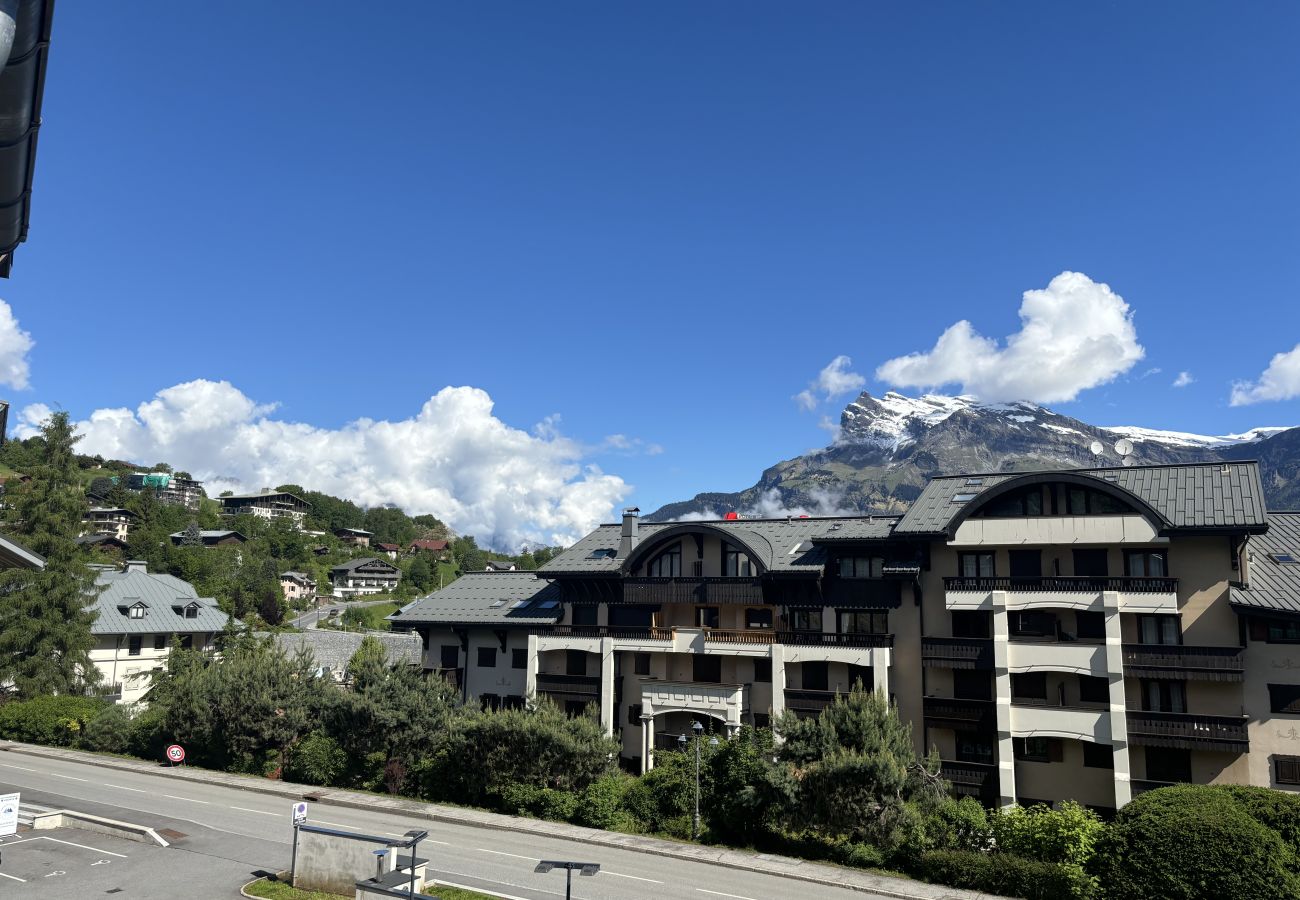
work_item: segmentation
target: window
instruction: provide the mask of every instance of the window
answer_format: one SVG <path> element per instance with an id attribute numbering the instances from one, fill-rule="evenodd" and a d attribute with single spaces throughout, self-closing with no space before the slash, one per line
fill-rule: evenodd
<path id="1" fill-rule="evenodd" d="M 1296 564 L 1300 563 L 1300 559 L 1298 559 L 1296 555 L 1288 553 L 1272 553 L 1268 555 L 1272 560 L 1280 564 Z"/>
<path id="2" fill-rule="evenodd" d="M 849 556 L 851 557 L 841 557 L 839 561 L 839 574 L 841 578 L 855 578 L 859 579 L 874 578 L 882 578 L 884 561 L 882 557 Z"/>
<path id="3" fill-rule="evenodd" d="M 1138 629 L 1139 643 L 1155 645 L 1177 645 L 1181 643 L 1180 622 L 1178 615 L 1138 615 Z"/>
<path id="4" fill-rule="evenodd" d="M 989 700 L 993 699 L 993 681 L 991 672 L 975 670 L 953 670 L 953 698 L 960 699 Z"/>
<path id="5" fill-rule="evenodd" d="M 628 708 L 627 724 L 631 726 L 642 726 L 641 718 L 643 709 L 642 704 L 631 704 Z"/>
<path id="6" fill-rule="evenodd" d="M 1043 489 L 1039 484 L 1012 491 L 992 499 L 980 511 L 980 515 L 984 517 L 1006 518 L 1030 516 L 1040 516 L 1044 514 Z"/>
<path id="7" fill-rule="evenodd" d="M 841 633 L 846 634 L 861 634 L 880 635 L 889 633 L 887 612 L 880 611 L 876 612 L 853 611 L 840 613 Z"/>
<path id="8" fill-rule="evenodd" d="M 771 659 L 757 658 L 753 659 L 754 670 L 753 683 L 770 683 L 772 679 L 772 666 Z"/>
<path id="9" fill-rule="evenodd" d="M 987 764 L 994 764 L 994 747 L 987 737 L 974 732 L 959 732 L 955 735 L 956 745 L 956 760 L 960 762 L 971 762 Z"/>
<path id="10" fill-rule="evenodd" d="M 770 727 L 771 722 L 770 715 L 765 713 L 752 713 L 753 725 L 756 728 L 765 728 Z"/>
<path id="11" fill-rule="evenodd" d="M 702 628 L 716 629 L 720 627 L 719 623 L 720 619 L 718 607 L 701 606 L 696 608 L 696 626 Z"/>
<path id="12" fill-rule="evenodd" d="M 1011 675 L 1011 689 L 1013 700 L 1035 700 L 1046 701 L 1047 695 L 1046 673 L 1041 671 L 1036 673 L 1019 673 Z"/>
<path id="13" fill-rule="evenodd" d="M 154 641 L 153 645 L 155 650 L 161 650 L 165 649 L 167 641 L 167 634 L 158 634 L 154 636 Z"/>
<path id="14" fill-rule="evenodd" d="M 1041 551 L 1036 549 L 1030 550 L 1014 550 L 1009 550 L 1009 573 L 1012 578 L 1038 578 L 1042 576 Z"/>
<path id="15" fill-rule="evenodd" d="M 1300 756 L 1292 756 L 1274 755 L 1272 759 L 1274 764 L 1274 779 L 1276 783 L 1281 784 L 1295 785 L 1300 784 Z"/>
<path id="16" fill-rule="evenodd" d="M 145 607 L 142 605 L 135 605 L 129 608 L 128 613 L 129 618 L 134 619 L 142 619 L 145 615 Z"/>
<path id="17" fill-rule="evenodd" d="M 964 552 L 959 554 L 959 574 L 964 578 L 991 577 L 995 576 L 994 556 L 993 552 Z"/>
<path id="18" fill-rule="evenodd" d="M 492 647 L 479 647 L 477 650 L 477 665 L 481 668 L 492 668 L 496 667 L 496 648 Z"/>
<path id="19" fill-rule="evenodd" d="M 804 690 L 828 690 L 828 663 L 824 661 L 802 663 L 802 686 Z"/>
<path id="20" fill-rule="evenodd" d="M 1105 577 L 1109 574 L 1108 567 L 1108 553 L 1106 549 L 1100 548 L 1077 548 L 1072 550 L 1074 575 L 1080 577 Z"/>
<path id="21" fill-rule="evenodd" d="M 1182 681 L 1142 680 L 1143 709 L 1147 711 L 1156 712 L 1184 713 L 1186 709 L 1185 687 Z"/>
<path id="22" fill-rule="evenodd" d="M 526 648 L 516 648 L 512 650 L 512 658 L 511 667 L 514 669 L 527 669 L 527 652 Z"/>
<path id="23" fill-rule="evenodd" d="M 822 610 L 818 609 L 798 609 L 791 612 L 792 629 L 796 631 L 819 632 L 823 631 Z"/>
<path id="24" fill-rule="evenodd" d="M 1300 621 L 1290 620 L 1270 620 L 1254 618 L 1250 620 L 1250 636 L 1252 640 L 1263 641 L 1271 643 L 1300 643 Z"/>
<path id="25" fill-rule="evenodd" d="M 587 658 L 588 654 L 584 651 L 578 650 L 566 650 L 566 674 L 572 676 L 587 676 Z"/>
<path id="26" fill-rule="evenodd" d="M 634 674 L 640 676 L 649 676 L 651 672 L 651 653 L 640 652 L 633 654 L 633 664 Z"/>
<path id="27" fill-rule="evenodd" d="M 697 654 L 692 656 L 693 670 L 693 680 L 697 682 L 720 684 L 722 657 Z"/>
<path id="28" fill-rule="evenodd" d="M 1126 552 L 1125 557 L 1126 574 L 1133 577 L 1166 577 L 1168 571 L 1166 550 L 1131 550 Z"/>
<path id="29" fill-rule="evenodd" d="M 874 689 L 873 667 L 854 664 L 848 664 L 846 668 L 847 672 L 847 687 L 851 689 L 859 685 L 863 690 L 870 691 Z"/>
<path id="30" fill-rule="evenodd" d="M 681 561 L 682 557 L 680 544 L 664 551 L 650 561 L 645 572 L 648 577 L 681 577 Z"/>
<path id="31" fill-rule="evenodd" d="M 584 716 L 587 704 L 585 701 L 569 700 L 564 703 L 564 710 L 567 717 L 572 718 L 576 718 Z"/>
<path id="32" fill-rule="evenodd" d="M 1101 612 L 1080 611 L 1075 613 L 1077 638 L 1081 640 L 1105 640 L 1105 614 Z"/>
<path id="33" fill-rule="evenodd" d="M 989 638 L 991 633 L 991 614 L 983 611 L 953 611 L 951 615 L 952 619 L 952 633 L 954 637 L 981 638 Z"/>
<path id="34" fill-rule="evenodd" d="M 1086 676 L 1080 675 L 1079 680 L 1079 698 L 1081 702 L 1094 703 L 1109 703 L 1110 698 L 1108 677 Z"/>
<path id="35" fill-rule="evenodd" d="M 1190 756 L 1190 750 L 1180 749 L 1145 747 L 1146 780 L 1176 783 L 1190 783 L 1192 779 Z"/>
<path id="36" fill-rule="evenodd" d="M 753 573 L 753 568 L 749 558 L 743 551 L 724 543 L 723 558 L 723 575 L 727 577 L 751 577 Z"/>
<path id="37" fill-rule="evenodd" d="M 192 604 L 185 607 L 184 612 L 184 617 L 190 619 L 197 618 L 199 610 L 197 605 Z"/>
<path id="38" fill-rule="evenodd" d="M 615 549 L 609 548 L 599 548 L 592 551 L 587 558 L 592 559 L 603 559 L 614 558 L 617 552 Z"/>
<path id="39" fill-rule="evenodd" d="M 1300 684 L 1268 684 L 1271 712 L 1283 714 L 1300 715 Z"/>
<path id="40" fill-rule="evenodd" d="M 973 499 L 978 495 L 974 492 L 959 492 L 952 497 L 951 502 L 954 503 L 964 503 Z"/>
<path id="41" fill-rule="evenodd" d="M 142 637 L 138 635 L 133 635 L 128 638 L 128 654 L 131 656 L 137 656 L 141 654 L 142 642 Z"/>
<path id="42" fill-rule="evenodd" d="M 1087 767 L 1109 769 L 1114 769 L 1114 753 L 1113 746 L 1084 741 L 1082 745 L 1083 749 L 1083 765 Z"/>
<path id="43" fill-rule="evenodd" d="M 596 626 L 598 619 L 598 607 L 595 605 L 587 605 L 573 605 L 571 608 L 571 624 L 579 626 Z"/>
<path id="44" fill-rule="evenodd" d="M 456 645 L 442 645 L 440 648 L 440 668 L 447 669 L 454 669 L 459 667 L 459 647 Z"/>
<path id="45" fill-rule="evenodd" d="M 1058 762 L 1063 760 L 1063 746 L 1060 739 L 1043 737 L 1027 737 L 1025 738 L 1013 738 L 1013 748 L 1015 759 L 1033 762 Z"/>
<path id="46" fill-rule="evenodd" d="M 753 629 L 771 629 L 773 626 L 773 610 L 770 608 L 747 608 L 745 615 L 746 628 Z"/>
<path id="47" fill-rule="evenodd" d="M 654 625 L 654 616 L 660 607 L 643 605 L 623 605 L 611 604 L 609 608 L 609 625 L 615 627 L 645 627 Z"/>

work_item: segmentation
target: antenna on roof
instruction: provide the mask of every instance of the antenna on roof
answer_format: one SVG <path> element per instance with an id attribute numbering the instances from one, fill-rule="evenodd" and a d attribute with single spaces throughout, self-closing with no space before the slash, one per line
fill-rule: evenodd
<path id="1" fill-rule="evenodd" d="M 1121 457 L 1128 457 L 1134 452 L 1134 446 L 1132 441 L 1126 438 L 1122 438 L 1114 444 L 1114 451 Z"/>
<path id="2" fill-rule="evenodd" d="M 1134 457 L 1130 456 L 1124 456 L 1122 459 L 1122 465 L 1126 467 L 1130 467 L 1135 465 L 1136 461 Z"/>
<path id="3" fill-rule="evenodd" d="M 1095 439 L 1090 445 L 1089 449 L 1092 454 L 1099 457 L 1104 451 L 1104 446 L 1102 442 Z"/>

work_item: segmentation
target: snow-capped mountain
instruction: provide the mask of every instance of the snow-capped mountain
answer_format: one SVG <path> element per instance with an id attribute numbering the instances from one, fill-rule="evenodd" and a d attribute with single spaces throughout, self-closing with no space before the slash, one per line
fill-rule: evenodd
<path id="1" fill-rule="evenodd" d="M 1130 440 L 1134 462 L 1153 464 L 1187 462 L 1259 456 L 1273 507 L 1300 506 L 1300 482 L 1270 468 L 1267 460 L 1288 458 L 1278 441 L 1290 445 L 1298 431 L 1276 426 L 1256 428 L 1241 434 L 1213 436 L 1129 426 L 1097 427 L 1030 402 L 987 404 L 969 396 L 925 395 L 913 398 L 892 391 L 876 398 L 865 392 L 843 409 L 836 438 L 829 446 L 768 468 L 755 486 L 735 494 L 703 494 L 682 503 L 669 504 L 650 516 L 658 520 L 733 510 L 763 515 L 782 510 L 815 513 L 902 510 L 914 499 L 929 478 L 939 474 L 1118 465 L 1122 459 L 1114 447 L 1121 437 Z"/>

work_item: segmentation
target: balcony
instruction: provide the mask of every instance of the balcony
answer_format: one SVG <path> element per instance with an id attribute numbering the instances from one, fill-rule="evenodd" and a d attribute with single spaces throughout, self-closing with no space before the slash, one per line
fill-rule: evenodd
<path id="1" fill-rule="evenodd" d="M 996 725 L 995 712 L 995 704 L 993 700 L 931 697 L 926 696 L 923 708 L 925 724 L 931 727 L 951 728 L 957 730 L 973 730 L 992 729 Z"/>
<path id="2" fill-rule="evenodd" d="M 835 578 L 828 580 L 825 586 L 826 598 L 825 605 L 848 608 L 892 609 L 901 606 L 901 582 L 891 580 Z"/>
<path id="3" fill-rule="evenodd" d="M 1131 779 L 1130 783 L 1132 795 L 1136 797 L 1139 794 L 1165 787 L 1172 787 L 1180 782 L 1173 782 L 1136 779 Z"/>
<path id="4" fill-rule="evenodd" d="M 459 668 L 439 668 L 431 671 L 436 675 L 442 678 L 455 690 L 459 691 L 463 682 L 463 669 Z"/>
<path id="5" fill-rule="evenodd" d="M 726 604 L 761 605 L 765 601 L 761 580 L 757 578 L 701 577 L 679 577 L 675 578 L 627 578 L 622 581 L 623 601 L 630 604 Z"/>
<path id="6" fill-rule="evenodd" d="M 770 645 L 776 642 L 777 636 L 773 631 L 761 629 L 739 630 L 709 629 L 703 629 L 705 642 L 716 642 L 755 645 Z"/>
<path id="7" fill-rule="evenodd" d="M 673 638 L 672 629 L 652 626 L 610 626 L 588 625 L 555 625 L 535 628 L 532 633 L 547 637 L 572 637 L 598 639 L 607 638 L 671 642 Z"/>
<path id="8" fill-rule="evenodd" d="M 1049 705 L 1041 699 L 1013 697 L 1011 701 L 1011 730 L 1013 735 L 1019 737 L 1056 737 L 1105 744 L 1113 742 L 1110 713 L 1107 707 Z"/>
<path id="9" fill-rule="evenodd" d="M 996 791 L 998 783 L 998 768 L 996 764 L 941 760 L 941 776 L 951 784 L 954 793 L 960 796 L 971 796 L 982 799 L 992 796 Z"/>
<path id="10" fill-rule="evenodd" d="M 1241 682 L 1244 676 L 1244 649 L 1239 647 L 1221 647 L 1168 645 L 1123 644 L 1123 653 L 1125 674 L 1130 677 L 1173 677 L 1194 680 L 1229 682 Z"/>
<path id="11" fill-rule="evenodd" d="M 1215 716 L 1184 713 L 1140 712 L 1129 711 L 1127 717 L 1129 742 L 1133 745 L 1185 749 L 1211 750 L 1232 753 L 1244 753 L 1250 750 L 1246 716 Z"/>
<path id="12" fill-rule="evenodd" d="M 817 714 L 834 703 L 839 692 L 827 690 L 807 690 L 785 689 L 784 696 L 787 709 L 797 712 Z"/>
<path id="13" fill-rule="evenodd" d="M 564 695 L 566 699 L 579 698 L 597 700 L 600 696 L 600 678 L 596 676 L 564 675 L 553 674 L 537 674 L 536 679 L 536 688 L 539 693 Z"/>
<path id="14" fill-rule="evenodd" d="M 1032 639 L 1013 636 L 1007 643 L 1008 664 L 1009 670 L 1014 673 L 1041 671 L 1067 672 L 1081 675 L 1104 676 L 1108 674 L 1105 643 Z"/>
<path id="15" fill-rule="evenodd" d="M 883 634 L 854 634 L 782 631 L 776 633 L 777 643 L 801 646 L 815 646 L 861 648 L 893 648 L 895 636 L 891 633 Z"/>
<path id="16" fill-rule="evenodd" d="M 1008 609 L 1046 607 L 1101 610 L 1103 592 L 1118 593 L 1120 611 L 1135 613 L 1172 613 L 1177 611 L 1177 579 L 1169 578 L 1119 576 L 1040 576 L 962 577 L 945 577 L 945 606 L 951 610 L 992 610 L 992 593 L 998 592 L 1006 593 Z"/>
<path id="17" fill-rule="evenodd" d="M 976 669 L 987 670 L 993 668 L 993 643 L 991 639 L 983 638 L 925 637 L 922 641 L 922 654 L 924 664 L 935 667 L 959 669 Z"/>

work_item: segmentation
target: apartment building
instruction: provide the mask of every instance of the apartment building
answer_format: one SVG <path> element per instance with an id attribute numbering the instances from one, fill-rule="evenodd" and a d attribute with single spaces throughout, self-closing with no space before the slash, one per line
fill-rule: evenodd
<path id="1" fill-rule="evenodd" d="M 165 504 L 184 506 L 188 509 L 197 511 L 206 495 L 202 487 L 202 482 L 188 477 L 179 477 L 169 472 L 138 472 L 127 476 L 127 488 L 137 492 L 147 488 L 154 491 L 159 501 Z"/>
<path id="2" fill-rule="evenodd" d="M 310 506 L 306 501 L 290 493 L 264 488 L 262 491 L 250 494 L 224 496 L 219 499 L 222 505 L 222 514 L 231 516 L 245 514 L 261 518 L 272 519 L 284 518 L 293 522 L 296 527 L 301 528 Z"/>
<path id="3" fill-rule="evenodd" d="M 347 599 L 347 598 L 393 591 L 397 586 L 401 574 L 398 568 L 387 561 L 374 557 L 363 557 L 333 567 L 330 573 L 333 597 Z"/>
<path id="4" fill-rule="evenodd" d="M 97 614 L 91 630 L 96 642 L 89 657 L 101 673 L 100 684 L 108 687 L 110 697 L 120 703 L 133 703 L 143 700 L 150 687 L 152 673 L 165 667 L 174 635 L 182 647 L 206 650 L 213 650 L 215 638 L 225 627 L 229 618 L 212 598 L 200 598 L 192 584 L 170 575 L 149 573 L 145 562 L 128 561 L 122 571 L 110 566 L 97 566 L 96 583 L 100 590 L 92 605 Z"/>
<path id="5" fill-rule="evenodd" d="M 784 713 L 814 715 L 857 681 L 889 694 L 912 725 L 918 751 L 937 749 L 954 789 L 994 804 L 1072 799 L 1106 812 L 1121 806 L 1137 792 L 1171 782 L 1259 784 L 1300 789 L 1300 631 L 1300 513 L 1266 514 L 1257 466 L 1248 462 L 957 476 L 934 479 L 904 516 L 645 523 L 630 509 L 619 524 L 603 525 L 534 573 L 474 573 L 396 613 L 393 625 L 421 630 L 431 648 L 461 583 L 489 610 L 530 609 L 541 599 L 559 604 L 556 622 L 528 624 L 523 694 L 548 694 L 574 712 L 595 701 L 607 731 L 621 738 L 624 764 L 644 770 L 697 719 L 721 735 Z M 426 668 L 459 669 L 469 697 L 488 693 L 469 652 L 434 661 L 426 650 Z M 518 649 L 523 627 L 506 633 L 500 651 Z"/>
<path id="6" fill-rule="evenodd" d="M 83 535 L 107 535 L 125 543 L 128 539 L 137 517 L 129 510 L 123 508 L 101 507 L 91 507 L 86 513 L 82 521 Z"/>

